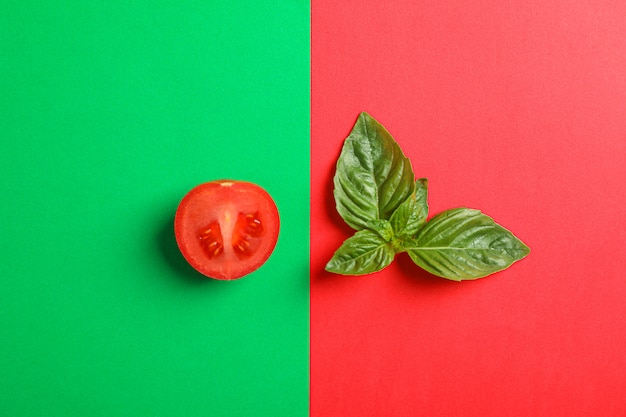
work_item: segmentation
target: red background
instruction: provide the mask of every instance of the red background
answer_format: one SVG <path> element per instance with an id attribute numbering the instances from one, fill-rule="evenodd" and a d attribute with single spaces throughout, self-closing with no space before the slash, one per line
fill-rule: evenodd
<path id="1" fill-rule="evenodd" d="M 393 2 L 312 0 L 312 93 L 311 382 L 311 416 L 316 417 L 449 415 L 454 416 L 626 416 L 626 206 L 626 1 L 500 1 L 402 0 Z M 352 233 L 336 214 L 332 197 L 332 177 L 341 146 L 360 111 L 367 111 L 390 131 L 412 162 L 416 176 L 429 178 L 431 215 L 459 205 L 478 208 L 509 229 L 531 247 L 531 255 L 505 271 L 481 280 L 458 283 L 437 278 L 421 271 L 403 254 L 385 271 L 360 278 L 326 274 L 322 268 L 340 243 Z"/>

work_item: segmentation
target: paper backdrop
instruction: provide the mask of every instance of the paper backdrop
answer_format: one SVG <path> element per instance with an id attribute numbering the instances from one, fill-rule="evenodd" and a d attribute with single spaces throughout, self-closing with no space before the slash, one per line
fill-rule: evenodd
<path id="1" fill-rule="evenodd" d="M 261 3 L 249 1 L 185 1 L 124 2 L 3 1 L 0 8 L 0 267 L 0 416 L 308 416 L 309 154 L 309 8 L 304 2 Z M 194 185 L 222 177 L 256 182 L 272 195 L 280 211 L 282 230 L 275 251 L 263 268 L 234 283 L 206 279 L 186 264 L 174 242 L 173 219 L 178 202 Z"/>
<path id="2" fill-rule="evenodd" d="M 392 2 L 315 0 L 312 4 L 312 123 L 311 354 L 311 416 L 615 416 L 626 416 L 626 282 L 623 271 L 626 260 L 626 24 L 626 3 L 618 1 L 396 1 Z M 386 271 L 366 277 L 332 276 L 322 269 L 340 243 L 354 232 L 336 215 L 331 198 L 333 168 L 343 142 L 360 111 L 367 111 L 390 131 L 412 162 L 416 176 L 429 178 L 430 213 L 460 206 L 478 208 L 512 231 L 532 248 L 529 256 L 505 271 L 478 281 L 457 283 L 434 277 L 415 267 L 404 253 Z"/>

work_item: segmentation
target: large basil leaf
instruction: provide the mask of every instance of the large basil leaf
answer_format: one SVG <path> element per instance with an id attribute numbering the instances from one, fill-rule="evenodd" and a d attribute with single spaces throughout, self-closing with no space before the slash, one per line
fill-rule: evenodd
<path id="1" fill-rule="evenodd" d="M 326 266 L 326 271 L 346 275 L 361 275 L 379 271 L 386 267 L 393 261 L 395 254 L 391 244 L 373 230 L 362 230 L 357 232 L 351 237 L 346 240 L 335 253 Z"/>
<path id="2" fill-rule="evenodd" d="M 338 161 L 334 178 L 334 194 L 337 210 L 348 225 L 357 230 L 366 229 L 368 221 L 380 219 L 389 219 L 393 213 L 414 191 L 414 174 L 410 162 L 388 131 L 367 113 L 363 112 L 359 116 L 350 134 L 345 141 Z"/>
<path id="3" fill-rule="evenodd" d="M 415 246 L 407 250 L 412 260 L 422 268 L 436 275 L 456 281 L 480 278 L 506 268 L 516 261 L 522 259 L 529 253 L 530 249 L 509 231 L 496 223 L 489 217 L 476 210 L 465 208 L 459 208 L 443 212 L 434 217 L 420 229 L 414 240 Z"/>
<path id="4" fill-rule="evenodd" d="M 415 192 L 410 195 L 398 208 L 391 216 L 390 223 L 395 235 L 399 237 L 410 237 L 414 236 L 422 225 L 426 220 L 428 214 L 427 193 L 427 179 L 421 178 L 415 184 Z"/>

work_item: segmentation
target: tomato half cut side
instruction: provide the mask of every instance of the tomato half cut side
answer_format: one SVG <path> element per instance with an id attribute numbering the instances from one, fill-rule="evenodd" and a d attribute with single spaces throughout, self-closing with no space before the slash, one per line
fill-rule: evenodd
<path id="1" fill-rule="evenodd" d="M 275 203 L 269 194 L 261 187 L 249 182 L 230 180 L 220 180 L 200 184 L 187 193 L 181 201 L 176 212 L 174 225 L 176 241 L 181 252 L 190 265 L 206 276 L 221 280 L 233 280 L 244 276 L 254 271 L 264 264 L 272 253 L 277 242 L 280 227 L 279 214 Z"/>

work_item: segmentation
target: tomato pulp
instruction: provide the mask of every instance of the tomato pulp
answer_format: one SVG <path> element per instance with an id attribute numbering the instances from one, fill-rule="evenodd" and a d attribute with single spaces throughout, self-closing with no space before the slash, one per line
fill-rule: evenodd
<path id="1" fill-rule="evenodd" d="M 230 180 L 219 180 L 201 184 L 192 189 L 181 201 L 176 213 L 174 225 L 176 240 L 181 252 L 190 265 L 206 276 L 221 280 L 231 280 L 239 278 L 256 270 L 268 259 L 275 247 L 278 237 L 280 225 L 278 210 L 271 196 L 262 187 L 249 182 Z"/>

